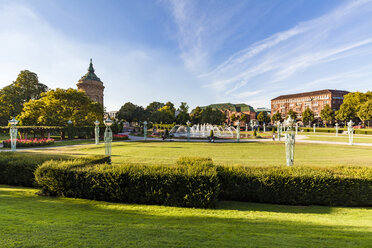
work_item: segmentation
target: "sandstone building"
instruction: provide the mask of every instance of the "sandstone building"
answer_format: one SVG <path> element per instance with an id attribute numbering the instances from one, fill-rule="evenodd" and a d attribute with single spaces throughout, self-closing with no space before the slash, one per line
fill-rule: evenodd
<path id="1" fill-rule="evenodd" d="M 104 89 L 103 82 L 98 78 L 94 72 L 95 71 L 93 67 L 92 60 L 91 58 L 88 70 L 88 71 L 85 75 L 81 77 L 77 84 L 78 90 L 82 90 L 83 91 L 94 101 L 99 103 L 103 105 L 104 103 Z"/>
<path id="2" fill-rule="evenodd" d="M 300 119 L 302 118 L 301 114 L 303 113 L 308 106 L 314 113 L 314 118 L 320 118 L 320 113 L 323 108 L 328 104 L 334 111 L 338 110 L 343 102 L 343 96 L 349 93 L 348 91 L 325 89 L 327 90 L 323 90 L 294 94 L 286 95 L 282 95 L 271 100 L 271 116 L 278 112 L 281 113 L 282 117 L 286 118 L 289 110 L 291 109 L 297 113 L 297 118 Z"/>

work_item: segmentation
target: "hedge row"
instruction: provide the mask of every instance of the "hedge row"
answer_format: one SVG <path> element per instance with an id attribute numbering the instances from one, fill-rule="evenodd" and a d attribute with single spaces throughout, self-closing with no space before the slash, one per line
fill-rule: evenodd
<path id="1" fill-rule="evenodd" d="M 218 167 L 218 174 L 221 187 L 220 200 L 230 200 L 256 202 L 295 205 L 360 206 L 372 206 L 372 169 L 365 167 L 343 167 L 327 168 L 289 167 Z"/>
<path id="2" fill-rule="evenodd" d="M 202 163 L 184 164 L 177 166 L 151 166 L 125 165 L 115 166 L 107 164 L 86 166 L 79 161 L 68 161 L 63 163 L 52 161 L 48 161 L 38 168 L 35 173 L 35 177 L 38 184 L 41 188 L 41 192 L 48 195 L 52 195 L 81 198 L 106 201 L 145 204 L 153 204 L 173 206 L 208 208 L 214 207 L 218 199 L 219 189 L 218 179 L 216 169 L 211 163 Z"/>
<path id="3" fill-rule="evenodd" d="M 71 161 L 60 163 L 54 161 L 46 162 L 36 170 L 36 179 L 44 194 L 118 202 L 124 202 L 144 204 L 152 204 L 206 208 L 215 206 L 217 200 L 230 200 L 294 205 L 363 206 L 372 206 L 372 169 L 365 167 L 341 167 L 327 168 L 293 167 L 215 167 L 211 159 L 199 158 L 181 158 L 175 166 L 150 166 L 128 165 L 113 166 L 105 164 L 101 165 L 87 165 L 78 161 Z"/>
<path id="4" fill-rule="evenodd" d="M 49 155 L 34 153 L 36 154 L 28 153 L 1 152 L 0 161 L 0 184 L 4 184 L 22 186 L 31 187 L 35 186 L 34 172 L 38 166 L 47 161 L 52 160 L 58 163 L 64 160 L 73 160 L 73 158 L 71 157 L 60 155 Z M 79 160 L 86 162 L 84 164 L 91 163 L 99 164 L 102 163 L 109 162 L 110 158 L 106 156 L 88 156 Z"/>

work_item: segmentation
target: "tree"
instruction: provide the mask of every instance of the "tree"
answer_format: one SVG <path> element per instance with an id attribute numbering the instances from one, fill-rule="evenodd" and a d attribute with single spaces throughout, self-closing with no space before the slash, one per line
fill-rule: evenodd
<path id="1" fill-rule="evenodd" d="M 147 112 L 152 113 L 158 110 L 164 106 L 166 104 L 158 102 L 155 101 L 151 103 L 146 107 L 146 111 L 149 111 Z"/>
<path id="2" fill-rule="evenodd" d="M 314 114 L 308 106 L 302 114 L 302 120 L 304 124 L 306 123 L 310 123 L 309 124 L 314 121 Z"/>
<path id="3" fill-rule="evenodd" d="M 175 117 L 174 108 L 173 108 L 169 105 L 165 105 L 165 106 L 161 108 L 157 111 L 154 113 L 156 117 L 155 120 L 156 118 L 157 123 L 165 123 L 170 124 L 174 122 L 175 121 Z"/>
<path id="4" fill-rule="evenodd" d="M 218 125 L 222 124 L 225 120 L 225 116 L 224 113 L 216 109 L 212 109 L 211 107 L 207 107 L 207 108 L 202 110 L 201 115 L 201 123 L 203 124 L 208 123 L 214 125 Z"/>
<path id="5" fill-rule="evenodd" d="M 179 124 L 185 124 L 190 120 L 190 116 L 188 112 L 189 108 L 189 107 L 186 102 L 181 102 L 181 104 L 179 108 L 177 109 L 178 113 L 177 117 L 176 118 L 176 122 Z"/>
<path id="6" fill-rule="evenodd" d="M 290 109 L 288 112 L 287 116 L 291 116 L 290 117 L 295 120 L 297 119 L 297 112 L 293 111 L 295 110 Z"/>
<path id="7" fill-rule="evenodd" d="M 260 122 L 264 123 L 268 123 L 270 122 L 270 118 L 267 113 L 266 111 L 262 111 L 264 112 L 260 112 L 257 116 L 257 120 Z M 281 119 L 281 116 L 280 117 Z"/>
<path id="8" fill-rule="evenodd" d="M 282 117 L 280 113 L 278 112 L 276 112 L 272 117 L 271 119 L 273 123 L 277 122 L 278 121 L 282 121 Z"/>
<path id="9" fill-rule="evenodd" d="M 230 120 L 233 124 L 237 119 L 235 113 L 233 113 L 232 115 L 231 113 Z"/>
<path id="10" fill-rule="evenodd" d="M 372 99 L 370 99 L 363 104 L 362 104 L 357 113 L 358 117 L 363 121 L 363 126 L 365 123 L 365 121 L 370 120 L 372 119 Z"/>
<path id="11" fill-rule="evenodd" d="M 16 80 L 11 84 L 7 86 L 0 90 L 0 125 L 7 125 L 10 118 L 16 116 L 21 113 L 24 104 L 30 100 L 39 99 L 42 92 L 46 92 L 48 89 L 46 85 L 40 83 L 37 74 L 26 70 L 20 72 Z"/>
<path id="12" fill-rule="evenodd" d="M 341 108 L 337 111 L 336 112 L 336 119 L 339 120 L 346 121 L 354 119 L 356 116 L 355 108 L 354 107 L 349 105 L 350 104 L 343 104 L 339 107 Z"/>
<path id="13" fill-rule="evenodd" d="M 137 122 L 145 120 L 145 112 L 142 106 L 139 106 L 134 104 L 130 102 L 127 102 L 121 107 L 118 113 L 118 117 L 119 119 L 123 119 L 129 122 Z"/>
<path id="14" fill-rule="evenodd" d="M 197 124 L 201 123 L 202 111 L 202 109 L 198 106 L 191 112 L 190 117 L 191 121 L 193 124 Z"/>
<path id="15" fill-rule="evenodd" d="M 333 121 L 335 116 L 335 114 L 333 110 L 331 109 L 329 105 L 327 105 L 321 110 L 320 115 L 323 121 L 325 121 L 325 122 L 326 127 L 328 122 L 329 123 Z"/>
<path id="16" fill-rule="evenodd" d="M 370 91 L 364 93 L 359 92 L 355 92 L 347 94 L 344 97 L 343 103 L 340 107 L 340 108 L 336 113 L 336 119 L 344 121 L 351 120 L 357 117 L 358 117 L 358 113 L 362 105 L 370 99 L 372 99 L 372 92 Z"/>
<path id="17" fill-rule="evenodd" d="M 103 108 L 101 104 L 94 102 L 83 92 L 73 89 L 58 89 L 54 90 L 51 90 L 45 93 L 41 93 L 41 98 L 36 100 L 31 100 L 24 104 L 23 112 L 17 117 L 20 121 L 20 125 L 50 126 L 66 126 L 68 121 L 71 120 L 75 126 L 93 125 L 94 120 L 102 122 L 103 116 Z"/>
<path id="18" fill-rule="evenodd" d="M 240 117 L 240 119 L 239 120 L 243 122 L 247 122 L 247 115 L 243 113 Z"/>

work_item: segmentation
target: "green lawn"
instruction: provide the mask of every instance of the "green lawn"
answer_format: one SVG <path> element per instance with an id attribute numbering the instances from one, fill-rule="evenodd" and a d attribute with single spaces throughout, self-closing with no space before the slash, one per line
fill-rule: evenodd
<path id="1" fill-rule="evenodd" d="M 348 136 L 337 136 L 339 137 L 328 135 L 330 136 L 317 136 L 311 135 L 313 136 L 307 136 L 306 140 L 325 141 L 343 142 L 348 143 L 349 141 Z M 355 143 L 372 143 L 372 136 L 363 136 L 365 137 L 359 136 L 354 136 L 353 141 Z"/>
<path id="2" fill-rule="evenodd" d="M 113 163 L 124 163 L 128 162 L 132 163 L 151 164 L 174 164 L 179 157 L 186 156 L 200 156 L 212 158 L 216 164 L 225 165 L 267 166 L 274 165 L 285 165 L 285 147 L 283 142 L 237 143 L 215 143 L 201 142 L 197 143 L 179 142 L 167 142 L 114 142 L 112 149 L 112 157 Z M 297 143 L 295 149 L 295 165 L 300 166 L 307 165 L 318 166 L 353 165 L 368 166 L 372 166 L 372 147 L 315 144 Z M 51 148 L 42 151 L 53 153 L 82 154 L 80 155 L 99 154 L 104 154 L 104 147 L 102 143 L 101 145 L 86 145 L 70 147 Z"/>
<path id="3" fill-rule="evenodd" d="M 210 210 L 128 204 L 119 204 L 86 200 L 36 196 L 37 190 L 32 189 L 0 185 L 0 243 L 2 248 L 15 247 L 194 247 L 331 247 L 370 247 L 372 243 L 372 208 L 323 207 L 319 206 L 290 206 L 233 202 L 221 202 L 216 209 Z"/>

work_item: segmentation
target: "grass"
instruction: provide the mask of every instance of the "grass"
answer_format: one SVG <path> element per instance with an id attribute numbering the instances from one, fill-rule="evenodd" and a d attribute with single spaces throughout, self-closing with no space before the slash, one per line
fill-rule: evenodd
<path id="1" fill-rule="evenodd" d="M 0 242 L 2 248 L 19 247 L 214 247 L 348 247 L 369 247 L 372 243 L 372 208 L 325 207 L 317 206 L 292 206 L 231 202 L 221 202 L 216 209 L 210 210 L 128 204 L 118 204 L 77 199 L 42 197 L 35 194 L 37 190 L 32 189 L 0 185 Z"/>
<path id="2" fill-rule="evenodd" d="M 174 164 L 177 159 L 183 156 L 200 156 L 212 158 L 215 164 L 222 165 L 266 166 L 278 165 L 283 166 L 286 164 L 285 157 L 285 146 L 283 142 L 235 143 L 219 143 L 197 142 L 193 143 L 185 142 L 167 142 L 116 142 L 112 143 L 112 160 L 114 164 L 123 163 L 158 164 Z M 315 144 L 297 143 L 295 149 L 295 166 L 323 166 L 347 165 L 372 166 L 372 147 Z M 43 152 L 73 154 L 77 155 L 104 154 L 104 144 L 99 145 L 86 145 L 70 147 L 51 148 L 43 150 Z"/>
<path id="3" fill-rule="evenodd" d="M 341 142 L 348 143 L 349 141 L 349 140 L 348 136 L 337 136 L 339 137 L 328 135 L 330 136 L 317 136 L 311 135 L 313 136 L 307 136 L 306 140 L 324 141 Z M 372 143 L 372 136 L 368 137 L 368 136 L 361 137 L 363 136 L 354 136 L 353 141 L 355 143 Z"/>

